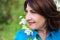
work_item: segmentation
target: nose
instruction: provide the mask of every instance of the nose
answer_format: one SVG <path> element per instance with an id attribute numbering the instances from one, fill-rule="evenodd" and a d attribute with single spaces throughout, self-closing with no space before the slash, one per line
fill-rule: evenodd
<path id="1" fill-rule="evenodd" d="M 31 15 L 30 14 L 26 14 L 26 19 L 27 21 L 31 20 Z"/>

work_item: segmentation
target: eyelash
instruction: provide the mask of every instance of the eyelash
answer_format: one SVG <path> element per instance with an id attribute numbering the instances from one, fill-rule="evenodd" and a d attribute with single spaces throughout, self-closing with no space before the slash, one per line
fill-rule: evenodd
<path id="1" fill-rule="evenodd" d="M 32 13 L 37 13 L 34 11 L 30 11 Z M 27 13 L 29 12 L 26 10 L 24 11 Z"/>
<path id="2" fill-rule="evenodd" d="M 31 13 L 37 13 L 35 11 L 31 11 Z"/>

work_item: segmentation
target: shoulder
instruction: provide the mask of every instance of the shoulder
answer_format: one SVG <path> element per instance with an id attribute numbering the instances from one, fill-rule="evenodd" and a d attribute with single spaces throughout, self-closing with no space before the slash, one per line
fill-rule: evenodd
<path id="1" fill-rule="evenodd" d="M 21 30 L 15 33 L 19 35 L 21 34 L 24 34 L 24 31 L 26 30 Z"/>
<path id="2" fill-rule="evenodd" d="M 59 30 L 55 32 L 52 32 L 53 39 L 55 40 L 59 40 L 60 38 L 60 30 Z"/>
<path id="3" fill-rule="evenodd" d="M 60 30 L 59 30 L 55 32 L 55 36 L 56 35 L 60 37 Z"/>
<path id="4" fill-rule="evenodd" d="M 28 36 L 23 32 L 26 30 L 21 30 L 17 32 L 16 35 L 15 40 L 27 40 Z"/>

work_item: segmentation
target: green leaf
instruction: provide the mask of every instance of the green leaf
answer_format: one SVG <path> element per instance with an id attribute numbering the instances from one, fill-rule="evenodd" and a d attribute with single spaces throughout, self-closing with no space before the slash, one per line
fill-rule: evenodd
<path id="1" fill-rule="evenodd" d="M 30 38 L 29 36 L 28 40 L 32 40 L 31 36 Z"/>

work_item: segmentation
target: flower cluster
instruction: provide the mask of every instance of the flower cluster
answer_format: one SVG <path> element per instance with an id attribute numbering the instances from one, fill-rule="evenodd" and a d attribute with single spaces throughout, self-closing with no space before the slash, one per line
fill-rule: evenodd
<path id="1" fill-rule="evenodd" d="M 33 36 L 33 31 L 28 27 L 26 26 L 30 26 L 26 24 L 28 24 L 26 20 L 26 19 L 21 16 L 19 18 L 22 20 L 18 23 L 21 25 L 22 25 L 22 29 L 26 30 L 24 31 L 27 35 L 28 36 L 32 34 Z M 32 40 L 32 39 L 31 36 L 27 39 L 30 40 Z M 35 36 L 35 38 L 33 40 L 38 40 Z"/>
<path id="2" fill-rule="evenodd" d="M 28 35 L 33 34 L 32 30 L 28 27 L 26 26 L 27 22 L 25 18 L 22 18 L 22 16 L 18 17 L 23 19 L 20 19 L 22 20 L 18 23 L 21 25 L 22 25 L 22 29 L 24 29 L 26 34 Z"/>
<path id="3" fill-rule="evenodd" d="M 55 3 L 57 8 L 57 11 L 60 11 L 60 1 L 58 0 L 54 0 Z"/>

